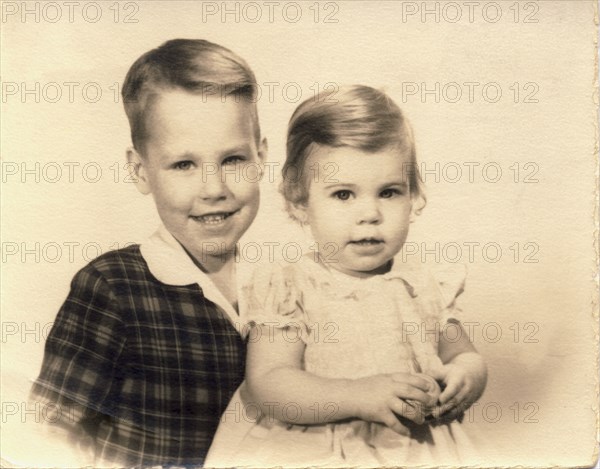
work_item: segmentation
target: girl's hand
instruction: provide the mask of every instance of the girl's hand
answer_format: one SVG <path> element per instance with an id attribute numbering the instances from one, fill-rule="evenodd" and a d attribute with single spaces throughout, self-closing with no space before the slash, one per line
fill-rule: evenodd
<path id="1" fill-rule="evenodd" d="M 424 375 L 405 373 L 381 374 L 355 380 L 351 382 L 348 393 L 354 415 L 363 420 L 383 423 L 395 431 L 402 434 L 406 433 L 406 427 L 399 421 L 398 415 L 421 425 L 424 421 L 423 407 L 428 408 L 432 407 L 437 403 L 439 392 L 439 387 Z"/>
<path id="2" fill-rule="evenodd" d="M 436 411 L 434 415 L 438 420 L 449 421 L 461 416 L 473 403 L 477 401 L 483 392 L 487 379 L 487 370 L 480 355 L 476 353 L 464 353 L 456 356 L 449 364 L 443 366 L 442 371 L 435 378 L 444 384 L 442 393 L 440 394 L 439 401 L 440 407 Z"/>

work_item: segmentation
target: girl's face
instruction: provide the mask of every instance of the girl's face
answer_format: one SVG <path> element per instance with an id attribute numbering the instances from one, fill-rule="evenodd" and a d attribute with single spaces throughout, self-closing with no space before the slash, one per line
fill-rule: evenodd
<path id="1" fill-rule="evenodd" d="M 412 212 L 412 201 L 409 190 L 408 173 L 405 169 L 409 167 L 408 158 L 392 147 L 375 153 L 369 153 L 356 148 L 319 146 L 308 158 L 305 168 L 310 168 L 310 184 L 307 205 L 298 208 L 300 215 L 309 225 L 323 259 L 332 268 L 354 276 L 368 276 L 386 270 L 388 262 L 401 250 L 407 236 Z"/>

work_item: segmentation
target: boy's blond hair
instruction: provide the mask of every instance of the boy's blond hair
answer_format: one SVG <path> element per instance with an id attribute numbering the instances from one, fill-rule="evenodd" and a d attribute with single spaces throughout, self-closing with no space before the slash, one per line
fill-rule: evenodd
<path id="1" fill-rule="evenodd" d="M 162 91 L 173 89 L 182 89 L 195 94 L 202 94 L 207 97 L 214 96 L 224 99 L 228 96 L 234 96 L 236 100 L 242 97 L 250 102 L 256 141 L 260 141 L 260 131 L 256 101 L 256 82 L 255 75 L 243 59 L 225 47 L 203 40 L 195 39 L 174 39 L 166 42 L 159 47 L 144 54 L 136 60 L 127 73 L 122 90 L 122 95 L 125 109 L 130 125 L 132 142 L 136 150 L 143 155 L 144 143 L 148 137 L 146 125 L 146 119 L 152 99 Z"/>

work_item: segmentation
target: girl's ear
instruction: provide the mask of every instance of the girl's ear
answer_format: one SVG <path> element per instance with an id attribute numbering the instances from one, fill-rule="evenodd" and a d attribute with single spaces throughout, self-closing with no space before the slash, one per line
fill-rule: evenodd
<path id="1" fill-rule="evenodd" d="M 307 205 L 302 203 L 294 204 L 289 202 L 289 209 L 290 213 L 294 219 L 298 221 L 303 226 L 309 224 L 308 219 L 307 209 Z"/>
<path id="2" fill-rule="evenodd" d="M 127 156 L 129 176 L 141 193 L 146 195 L 152 192 L 147 173 L 146 165 L 148 164 L 137 151 L 133 147 L 129 147 L 126 152 Z"/>
<path id="3" fill-rule="evenodd" d="M 425 204 L 425 201 L 423 196 L 419 194 L 411 194 L 411 211 L 409 217 L 409 222 L 412 223 L 416 221 L 416 217 L 419 216 Z"/>
<path id="4" fill-rule="evenodd" d="M 416 200 L 412 199 L 410 215 L 409 216 L 409 222 L 412 223 L 416 220 L 416 217 L 418 214 L 415 203 L 415 201 Z"/>

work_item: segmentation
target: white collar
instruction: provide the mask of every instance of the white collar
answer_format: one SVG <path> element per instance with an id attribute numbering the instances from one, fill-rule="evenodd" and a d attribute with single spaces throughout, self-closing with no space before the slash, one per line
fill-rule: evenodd
<path id="1" fill-rule="evenodd" d="M 166 228 L 162 223 L 157 230 L 140 245 L 141 254 L 148 265 L 150 272 L 161 282 L 169 285 L 180 286 L 195 284 L 200 286 L 205 297 L 220 307 L 239 332 L 242 333 L 243 320 L 242 302 L 238 300 L 240 314 L 238 314 L 233 307 L 216 286 L 207 274 L 197 267 L 182 246 Z M 236 271 L 234 275 L 238 275 L 237 292 L 240 300 L 243 284 L 238 274 L 239 270 L 246 272 L 248 268 L 240 269 L 236 260 Z"/>
<path id="2" fill-rule="evenodd" d="M 327 263 L 319 258 L 318 262 L 309 262 L 309 264 L 317 266 L 319 269 L 324 268 L 328 271 L 333 278 L 335 278 L 339 285 L 344 283 L 351 286 L 351 288 L 355 288 L 357 284 L 367 284 L 371 282 L 384 281 L 398 279 L 402 280 L 412 298 L 416 297 L 423 286 L 423 266 L 417 259 L 411 258 L 402 259 L 401 252 L 395 256 L 390 270 L 386 273 L 364 278 L 350 276 L 327 266 Z"/>

